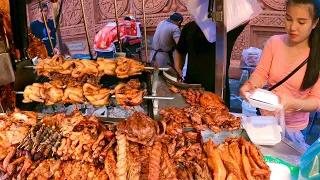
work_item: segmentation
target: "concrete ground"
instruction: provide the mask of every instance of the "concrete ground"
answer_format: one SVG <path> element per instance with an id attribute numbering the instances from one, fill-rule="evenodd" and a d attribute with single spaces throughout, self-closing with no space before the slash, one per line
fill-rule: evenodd
<path id="1" fill-rule="evenodd" d="M 241 100 L 242 100 L 239 96 L 240 81 L 239 80 L 231 79 L 229 80 L 231 96 L 230 107 L 230 111 L 232 112 L 236 112 L 241 113 L 242 111 L 242 104 Z M 311 134 L 307 134 L 306 141 L 310 145 L 318 139 L 320 135 L 319 133 L 320 131 L 320 112 L 318 116 L 318 117 L 316 120 L 316 121 L 315 125 L 310 133 Z M 310 116 L 310 122 L 308 128 L 309 130 L 311 122 L 315 114 L 316 113 L 311 113 Z"/>

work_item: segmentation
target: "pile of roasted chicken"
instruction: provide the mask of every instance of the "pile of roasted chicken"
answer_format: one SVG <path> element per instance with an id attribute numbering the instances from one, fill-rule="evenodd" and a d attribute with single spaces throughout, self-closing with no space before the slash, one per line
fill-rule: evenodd
<path id="1" fill-rule="evenodd" d="M 183 180 L 198 179 L 270 179 L 270 170 L 264 161 L 261 153 L 257 147 L 241 138 L 227 139 L 225 143 L 218 145 L 214 145 L 211 140 L 203 144 L 201 135 L 198 131 L 186 133 L 184 129 L 189 122 L 183 122 L 182 129 L 175 130 L 170 124 L 177 123 L 175 118 L 165 119 L 161 121 L 155 121 L 143 113 L 136 112 L 126 120 L 121 122 L 116 126 L 104 126 L 93 116 L 84 116 L 77 110 L 70 115 L 60 114 L 42 117 L 41 121 L 37 121 L 37 113 L 16 110 L 8 115 L 0 116 L 0 179 L 91 179 L 107 179 L 116 180 L 147 179 L 153 180 L 162 179 L 179 179 Z M 179 121 L 184 121 L 179 116 Z"/>
<path id="2" fill-rule="evenodd" d="M 181 91 L 181 95 L 185 98 L 187 103 L 193 106 L 194 106 L 199 103 L 200 99 L 201 95 L 202 97 L 203 91 L 200 89 L 196 89 L 188 88 L 187 90 L 183 90 Z"/>
<path id="3" fill-rule="evenodd" d="M 126 107 L 130 107 L 140 105 L 143 101 L 143 97 L 146 93 L 146 89 L 141 89 L 141 84 L 138 79 L 132 79 L 125 83 L 121 83 L 116 86 L 114 90 L 111 90 L 107 88 L 102 88 L 102 85 L 97 84 L 93 81 L 93 83 L 87 82 L 80 86 L 80 84 L 63 83 L 63 80 L 57 80 L 46 82 L 43 84 L 38 83 L 34 83 L 25 87 L 23 103 L 37 102 L 44 103 L 47 105 L 52 105 L 58 103 L 84 103 L 89 102 L 95 106 L 101 106 L 108 105 L 110 96 L 115 93 L 118 104 Z"/>
<path id="4" fill-rule="evenodd" d="M 242 122 L 241 118 L 230 114 L 227 108 L 223 103 L 223 102 L 219 96 L 214 94 L 210 92 L 205 92 L 199 99 L 200 104 L 193 106 L 188 106 L 182 109 L 176 108 L 165 108 L 160 111 L 160 114 L 164 116 L 164 121 L 169 122 L 167 126 L 168 131 L 173 133 L 178 133 L 182 132 L 183 127 L 192 127 L 199 131 L 204 130 L 208 128 L 214 132 L 218 133 L 225 129 L 228 131 L 232 131 L 240 129 L 241 123 Z"/>
<path id="5" fill-rule="evenodd" d="M 140 75 L 144 69 L 144 65 L 142 63 L 129 58 L 121 57 L 116 61 L 111 59 L 98 58 L 97 61 L 90 60 L 86 60 L 74 59 L 66 60 L 60 55 L 56 55 L 51 58 L 49 57 L 41 61 L 33 68 L 37 70 L 38 76 L 43 76 L 50 77 L 53 73 L 57 73 L 71 76 L 75 78 L 80 78 L 86 75 L 90 75 L 100 77 L 104 75 L 116 76 L 119 78 L 128 78 L 129 76 Z"/>

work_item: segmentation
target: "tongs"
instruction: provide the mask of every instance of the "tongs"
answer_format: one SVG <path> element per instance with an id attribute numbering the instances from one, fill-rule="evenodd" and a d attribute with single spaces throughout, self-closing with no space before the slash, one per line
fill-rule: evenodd
<path id="1" fill-rule="evenodd" d="M 171 67 L 177 74 L 179 76 L 179 74 L 175 67 L 174 66 L 171 62 L 168 62 L 167 65 Z M 185 80 L 183 76 L 180 77 L 177 77 L 178 82 L 184 82 Z"/>

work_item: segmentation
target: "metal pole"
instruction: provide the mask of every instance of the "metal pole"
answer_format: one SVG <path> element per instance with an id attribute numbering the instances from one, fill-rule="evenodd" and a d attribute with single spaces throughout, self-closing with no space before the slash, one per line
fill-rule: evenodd
<path id="1" fill-rule="evenodd" d="M 43 8 L 41 2 L 41 0 L 39 0 L 39 4 L 41 11 L 42 17 L 46 28 L 49 41 L 50 45 L 52 49 L 53 54 L 55 54 L 53 44 L 52 42 L 50 33 L 48 32 L 49 28 L 47 22 L 47 20 L 43 13 Z"/>
<path id="2" fill-rule="evenodd" d="M 89 40 L 88 30 L 87 26 L 86 17 L 84 6 L 84 0 L 81 0 L 81 4 L 83 16 L 84 23 L 86 35 L 87 43 L 89 51 L 90 57 L 92 60 L 93 58 L 93 54 L 92 56 Z"/>
<path id="3" fill-rule="evenodd" d="M 148 45 L 147 40 L 146 27 L 146 23 L 145 8 L 145 0 L 142 0 L 143 16 L 144 33 L 145 51 L 146 61 L 147 62 L 149 62 L 148 53 L 148 48 L 147 43 Z"/>
<path id="4" fill-rule="evenodd" d="M 215 93 L 219 95 L 223 98 L 224 98 L 225 93 L 224 95 L 226 84 L 225 86 L 226 75 L 226 71 L 227 51 L 226 53 L 227 46 L 226 19 L 226 14 L 225 9 L 226 11 L 224 0 L 215 0 L 216 10 L 216 11 L 213 16 L 213 20 L 216 21 L 216 57 L 215 78 Z"/>
<path id="5" fill-rule="evenodd" d="M 114 0 L 115 15 L 116 21 L 117 35 L 118 40 L 120 48 L 120 52 L 122 52 L 122 43 L 120 33 L 119 27 L 118 16 L 118 15 L 117 0 Z"/>

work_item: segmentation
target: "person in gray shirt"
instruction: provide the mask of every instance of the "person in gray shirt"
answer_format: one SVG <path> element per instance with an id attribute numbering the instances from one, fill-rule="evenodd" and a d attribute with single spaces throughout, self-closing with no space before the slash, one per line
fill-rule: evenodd
<path id="1" fill-rule="evenodd" d="M 175 13 L 171 15 L 169 19 L 160 22 L 158 25 L 153 38 L 152 47 L 152 51 L 150 57 L 151 61 L 155 61 L 159 66 L 160 67 L 168 67 L 168 63 L 172 63 L 173 65 L 173 53 L 175 45 L 178 43 L 181 31 L 180 30 L 181 23 L 183 22 L 183 17 L 180 13 Z"/>

